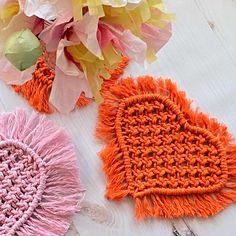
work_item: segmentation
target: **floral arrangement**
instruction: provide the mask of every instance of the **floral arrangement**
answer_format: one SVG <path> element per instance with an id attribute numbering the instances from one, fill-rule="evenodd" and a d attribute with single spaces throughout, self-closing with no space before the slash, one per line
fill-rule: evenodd
<path id="1" fill-rule="evenodd" d="M 73 109 L 80 94 L 84 93 L 86 97 L 101 101 L 100 89 L 103 80 L 110 77 L 108 70 L 114 70 L 123 56 L 142 64 L 145 60 L 149 62 L 155 61 L 157 51 L 167 42 L 171 35 L 171 26 L 170 21 L 172 16 L 163 12 L 163 4 L 161 0 L 47 0 L 0 0 L 0 64 L 1 68 L 0 78 L 9 84 L 22 84 L 29 80 L 36 66 L 39 57 L 44 55 L 49 67 L 56 71 L 49 99 L 52 105 L 62 112 L 67 112 Z"/>

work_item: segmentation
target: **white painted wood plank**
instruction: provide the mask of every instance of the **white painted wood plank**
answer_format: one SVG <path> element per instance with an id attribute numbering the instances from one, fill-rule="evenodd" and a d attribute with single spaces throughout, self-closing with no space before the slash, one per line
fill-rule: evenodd
<path id="1" fill-rule="evenodd" d="M 236 22 L 236 6 L 235 1 L 228 0 L 224 1 L 220 0 L 213 1 L 199 0 L 195 0 L 196 5 L 209 25 L 219 42 L 225 50 L 225 52 L 229 55 L 229 59 L 236 65 L 236 48 L 235 44 L 236 36 L 236 32 L 235 28 Z M 213 235 L 219 236 L 224 234 L 228 236 L 235 235 L 236 214 L 235 213 L 236 207 L 235 205 L 228 208 L 216 216 L 212 217 L 207 220 L 192 219 L 188 219 L 187 221 L 195 233 L 202 236 Z M 232 73 L 230 77 L 227 77 L 228 73 L 226 73 L 222 80 L 224 84 L 231 80 L 233 84 L 232 85 L 231 93 L 229 89 L 229 94 L 225 93 L 221 94 L 220 98 L 221 100 L 223 95 L 225 98 L 224 104 L 216 106 L 216 110 L 218 110 L 222 113 L 221 109 L 226 103 L 228 107 L 225 111 L 232 117 L 229 121 L 224 121 L 231 127 L 231 132 L 235 135 L 236 131 L 235 116 L 232 112 L 234 113 L 235 109 L 235 91 L 236 87 L 234 83 L 235 81 L 235 73 Z M 214 56 L 221 56 L 216 51 Z M 225 63 L 220 66 L 224 67 Z"/>
<path id="2" fill-rule="evenodd" d="M 195 2 L 197 6 L 201 12 L 204 18 L 208 21 L 209 25 L 212 29 L 216 36 L 220 41 L 221 42 L 223 47 L 224 47 L 234 63 L 235 63 L 236 66 L 236 49 L 235 45 L 236 37 L 236 33 L 235 29 L 236 25 L 236 0 L 195 0 Z"/>

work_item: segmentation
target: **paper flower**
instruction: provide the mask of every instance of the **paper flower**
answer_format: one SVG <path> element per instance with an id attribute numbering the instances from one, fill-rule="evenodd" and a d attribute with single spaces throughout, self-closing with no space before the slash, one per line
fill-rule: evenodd
<path id="1" fill-rule="evenodd" d="M 109 75 L 108 71 L 114 69 L 124 56 L 141 64 L 146 60 L 150 63 L 156 59 L 156 54 L 161 47 L 167 42 L 171 35 L 171 27 L 170 22 L 171 16 L 162 11 L 163 5 L 161 0 L 76 0 L 67 1 L 61 0 L 50 1 L 46 0 L 9 0 L 4 4 L 0 5 L 0 20 L 4 18 L 4 23 L 0 24 L 1 35 L 0 36 L 0 65 L 3 69 L 0 72 L 0 78 L 10 84 L 22 83 L 30 78 L 30 74 L 34 69 L 35 58 L 40 54 L 35 40 L 35 52 L 25 57 L 25 60 L 20 63 L 23 67 L 5 52 L 6 57 L 1 53 L 5 47 L 5 42 L 12 42 L 11 37 L 16 31 L 32 32 L 44 48 L 44 55 L 50 53 L 55 56 L 52 68 L 55 72 L 55 76 L 49 98 L 50 103 L 58 110 L 62 112 L 68 112 L 74 109 L 76 101 L 82 93 L 89 98 L 94 98 L 97 102 L 101 101 L 100 91 L 101 85 L 104 79 L 109 79 Z M 7 44 L 7 51 L 12 52 L 13 47 L 15 51 L 17 44 L 13 45 Z M 15 68 L 25 69 L 23 72 Z M 17 57 L 23 58 L 19 54 Z M 17 50 L 17 53 L 22 50 Z"/>

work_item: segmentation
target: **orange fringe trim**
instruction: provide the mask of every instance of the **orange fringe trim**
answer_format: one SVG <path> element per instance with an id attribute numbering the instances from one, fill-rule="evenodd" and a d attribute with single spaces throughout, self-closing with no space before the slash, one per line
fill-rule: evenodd
<path id="1" fill-rule="evenodd" d="M 12 86 L 16 93 L 17 93 L 24 97 L 35 110 L 46 113 L 51 113 L 52 111 L 49 106 L 49 96 L 52 86 L 53 81 L 55 74 L 53 70 L 47 67 L 46 63 L 44 62 L 43 58 L 39 58 L 37 64 L 36 68 L 33 74 L 32 75 L 32 79 L 26 82 L 22 85 L 14 85 Z"/>
<path id="2" fill-rule="evenodd" d="M 148 75 L 137 79 L 129 78 L 121 80 L 108 89 L 103 90 L 104 102 L 99 106 L 98 122 L 96 132 L 96 136 L 107 144 L 101 152 L 100 156 L 103 162 L 103 167 L 107 177 L 106 198 L 118 200 L 130 195 L 135 200 L 135 214 L 137 218 L 156 217 L 164 217 L 171 218 L 185 216 L 207 217 L 221 211 L 229 204 L 236 201 L 236 144 L 231 144 L 233 140 L 226 127 L 215 119 L 211 119 L 205 114 L 198 110 L 192 110 L 190 104 L 183 91 L 178 91 L 175 85 L 170 80 L 154 79 Z M 170 138 L 178 137 L 186 129 L 186 137 L 194 142 L 194 133 L 200 142 L 201 148 L 187 147 L 192 152 L 198 151 L 196 158 L 191 153 L 184 156 L 184 160 L 176 159 L 178 152 L 172 159 L 171 155 L 159 153 L 156 157 L 148 156 L 148 144 L 150 136 L 154 138 L 160 133 L 160 126 L 144 126 L 150 117 L 153 123 L 156 118 L 167 120 L 161 125 L 165 126 L 163 133 L 171 127 L 178 127 L 179 131 L 174 134 L 169 131 Z M 184 168 L 180 163 L 187 165 L 194 170 L 194 159 L 199 159 L 197 168 L 203 173 L 206 169 L 210 172 L 210 176 L 205 175 L 197 176 L 192 180 L 196 185 L 196 187 L 191 186 L 189 176 L 185 177 L 183 184 L 180 180 L 185 174 Z M 154 143 L 154 150 L 161 150 L 167 152 L 171 149 L 169 143 L 158 147 L 159 137 Z M 179 164 L 179 171 L 175 180 L 171 172 L 175 167 L 168 167 L 172 161 Z M 203 152 L 206 144 L 210 154 L 199 161 Z M 169 127 L 168 118 L 180 123 Z M 138 146 L 141 150 L 134 145 L 142 138 L 146 140 Z M 178 188 L 167 186 L 166 181 L 170 184 L 180 184 Z M 200 165 L 201 161 L 211 165 L 206 167 Z M 150 109 L 150 113 L 145 113 L 145 117 L 141 115 L 145 110 Z M 139 116 L 132 117 L 133 112 L 138 112 Z M 183 146 L 174 143 L 173 146 L 177 145 L 180 151 Z M 206 182 L 215 180 L 219 184 L 211 183 Z M 200 185 L 201 180 L 206 186 L 205 188 Z M 168 136 L 160 139 L 168 141 Z M 145 136 L 145 132 L 151 132 L 150 134 Z M 194 145 L 190 141 L 186 144 Z M 169 175 L 173 180 L 168 180 Z M 163 111 L 163 107 L 169 108 Z M 214 157 L 216 161 L 210 159 Z"/>
<path id="3" fill-rule="evenodd" d="M 36 69 L 32 75 L 32 79 L 26 82 L 22 85 L 14 85 L 12 86 L 15 92 L 19 94 L 26 99 L 31 106 L 36 110 L 40 112 L 47 113 L 52 113 L 53 109 L 50 107 L 49 100 L 50 93 L 52 88 L 52 85 L 55 75 L 54 69 L 50 69 L 44 61 L 43 57 L 38 59 Z M 114 79 L 115 80 L 122 74 L 124 69 L 128 62 L 128 59 L 124 57 L 117 67 L 114 71 L 108 71 L 111 75 L 111 79 L 110 83 L 114 83 Z M 78 99 L 76 104 L 76 108 L 82 107 L 90 103 L 93 99 L 86 98 L 83 92 Z"/>

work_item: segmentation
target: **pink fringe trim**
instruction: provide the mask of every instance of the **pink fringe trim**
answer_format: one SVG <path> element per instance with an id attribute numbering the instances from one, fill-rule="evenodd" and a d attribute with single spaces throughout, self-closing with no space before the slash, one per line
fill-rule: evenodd
<path id="1" fill-rule="evenodd" d="M 47 120 L 46 117 L 35 113 L 28 117 L 24 110 L 18 110 L 13 113 L 3 113 L 0 117 L 0 149 L 3 153 L 2 147 L 16 153 L 24 150 L 28 156 L 23 155 L 22 158 L 33 158 L 33 162 L 32 167 L 27 167 L 30 171 L 34 168 L 38 170 L 35 179 L 40 182 L 36 190 L 32 186 L 28 186 L 36 192 L 32 201 L 27 205 L 27 211 L 22 212 L 19 219 L 10 227 L 2 221 L 0 227 L 0 235 L 39 236 L 57 236 L 64 235 L 68 229 L 71 222 L 71 218 L 75 212 L 79 210 L 80 203 L 84 195 L 84 191 L 80 187 L 80 181 L 78 171 L 76 165 L 76 156 L 74 148 L 70 140 L 61 129 L 55 128 L 51 121 Z M 4 204 L 0 207 L 0 216 L 6 217 L 9 223 L 11 216 L 4 214 L 5 210 L 1 208 Z M 16 206 L 16 209 L 10 204 L 13 209 L 9 208 L 11 212 L 19 210 L 21 206 Z M 19 201 L 29 196 L 23 195 Z M 6 175 L 5 178 L 13 178 Z M 3 159 L 0 159 L 1 164 Z M 0 201 L 2 199 L 0 194 Z"/>

